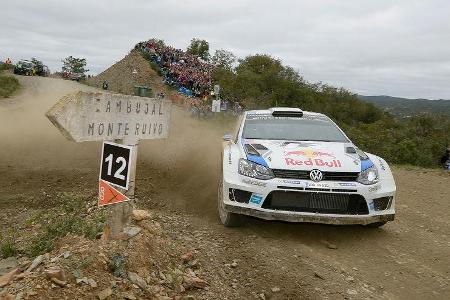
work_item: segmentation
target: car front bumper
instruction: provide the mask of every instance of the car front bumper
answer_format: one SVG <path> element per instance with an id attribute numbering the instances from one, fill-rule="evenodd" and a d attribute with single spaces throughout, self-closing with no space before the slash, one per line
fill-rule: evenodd
<path id="1" fill-rule="evenodd" d="M 301 222 L 316 223 L 338 225 L 367 225 L 371 223 L 393 221 L 396 214 L 361 215 L 350 215 L 328 214 L 324 214 L 300 212 L 284 211 L 248 207 L 236 205 L 225 204 L 225 209 L 230 212 L 255 217 L 266 220 L 274 220 L 290 222 Z"/>
<path id="2" fill-rule="evenodd" d="M 395 214 L 395 184 L 388 182 L 380 182 L 374 185 L 368 186 L 353 182 L 323 182 L 319 185 L 311 181 L 305 180 L 291 180 L 279 179 L 263 180 L 251 179 L 240 175 L 234 176 L 226 176 L 223 185 L 223 197 L 224 207 L 228 212 L 256 217 L 261 219 L 270 220 L 277 220 L 291 222 L 303 222 L 342 225 L 352 225 L 356 224 L 365 225 L 373 223 L 390 221 L 394 220 Z M 292 210 L 275 209 L 264 207 L 264 203 L 272 192 L 289 192 L 290 194 L 303 193 L 309 193 L 326 194 L 330 196 L 334 194 L 359 196 L 367 207 L 367 211 L 363 214 L 349 214 L 313 212 Z M 230 190 L 238 190 L 248 192 L 250 199 L 248 202 L 239 202 L 230 195 Z M 386 209 L 380 210 L 374 204 L 376 200 L 383 197 L 388 197 L 391 199 Z M 295 196 L 288 201 L 296 201 Z"/>

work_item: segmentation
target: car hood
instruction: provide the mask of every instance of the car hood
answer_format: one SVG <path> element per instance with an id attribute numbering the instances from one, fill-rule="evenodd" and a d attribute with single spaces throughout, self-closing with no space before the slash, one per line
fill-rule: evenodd
<path id="1" fill-rule="evenodd" d="M 300 141 L 253 140 L 251 139 L 243 139 L 242 144 L 243 150 L 248 160 L 267 166 L 272 169 L 308 170 L 317 169 L 322 171 L 343 172 L 359 172 L 366 167 L 368 158 L 351 143 Z"/>

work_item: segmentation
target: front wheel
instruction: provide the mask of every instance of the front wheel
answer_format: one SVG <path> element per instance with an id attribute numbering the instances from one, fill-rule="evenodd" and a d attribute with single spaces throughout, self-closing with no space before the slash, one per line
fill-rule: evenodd
<path id="1" fill-rule="evenodd" d="M 233 213 L 226 211 L 223 200 L 223 181 L 222 176 L 219 180 L 218 189 L 218 210 L 220 219 L 223 225 L 227 227 L 237 227 L 241 225 L 242 225 L 243 220 L 243 216 Z"/>

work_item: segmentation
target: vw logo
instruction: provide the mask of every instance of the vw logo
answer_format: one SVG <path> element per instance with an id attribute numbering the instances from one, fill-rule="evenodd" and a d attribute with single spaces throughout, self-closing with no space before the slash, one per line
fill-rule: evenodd
<path id="1" fill-rule="evenodd" d="M 309 175 L 311 180 L 315 182 L 318 182 L 322 180 L 323 176 L 322 172 L 319 170 L 315 169 L 311 171 L 310 170 L 310 175 Z"/>

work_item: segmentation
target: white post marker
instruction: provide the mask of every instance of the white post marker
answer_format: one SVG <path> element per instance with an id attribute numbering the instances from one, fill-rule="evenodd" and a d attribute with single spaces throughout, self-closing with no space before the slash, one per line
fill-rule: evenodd
<path id="1" fill-rule="evenodd" d="M 55 104 L 46 114 L 49 119 L 62 133 L 68 139 L 76 142 L 91 141 L 114 141 L 118 143 L 104 142 L 103 146 L 99 182 L 99 206 L 112 205 L 113 210 L 105 230 L 106 238 L 121 238 L 125 225 L 130 221 L 135 185 L 135 173 L 137 157 L 137 146 L 140 139 L 155 139 L 168 138 L 171 108 L 171 101 L 158 98 L 149 98 L 107 93 L 94 93 L 78 92 L 64 97 Z"/>

